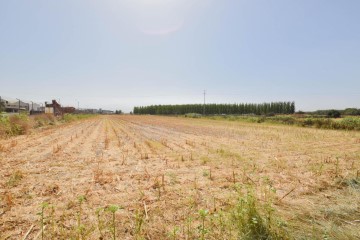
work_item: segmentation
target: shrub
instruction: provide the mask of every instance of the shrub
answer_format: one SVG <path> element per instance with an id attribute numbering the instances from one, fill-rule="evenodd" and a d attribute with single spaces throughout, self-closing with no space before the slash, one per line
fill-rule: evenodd
<path id="1" fill-rule="evenodd" d="M 305 118 L 304 120 L 300 122 L 300 125 L 304 127 L 313 126 L 314 124 L 314 122 L 312 118 Z"/>
<path id="2" fill-rule="evenodd" d="M 352 117 L 349 117 L 342 119 L 339 123 L 342 129 L 353 130 L 360 130 L 360 118 Z"/>
<path id="3" fill-rule="evenodd" d="M 274 116 L 276 117 L 271 117 L 268 119 L 272 122 L 280 123 L 282 124 L 293 125 L 296 121 L 294 117 L 288 116 Z"/>
<path id="4" fill-rule="evenodd" d="M 21 115 L 1 116 L 0 117 L 0 136 L 2 137 L 7 136 L 11 136 L 20 135 L 28 133 L 29 130 L 31 126 L 28 116 L 24 114 L 19 114 Z"/>
<path id="5" fill-rule="evenodd" d="M 333 123 L 332 125 L 333 121 L 329 119 L 323 119 L 317 118 L 319 119 L 315 119 L 314 124 L 316 128 L 332 129 Z"/>
<path id="6" fill-rule="evenodd" d="M 327 117 L 333 118 L 337 118 L 341 117 L 341 113 L 337 110 L 329 110 L 327 114 Z"/>
<path id="7" fill-rule="evenodd" d="M 4 111 L 5 111 L 5 105 L 3 101 L 0 101 L 0 113 Z"/>
<path id="8" fill-rule="evenodd" d="M 19 114 L 17 115 L 12 115 L 8 118 L 9 122 L 8 129 L 7 127 L 6 133 L 13 136 L 16 135 L 22 135 L 28 133 L 29 130 L 31 126 L 30 125 L 29 119 L 27 115 L 23 114 Z"/>
<path id="9" fill-rule="evenodd" d="M 7 116 L 0 115 L 0 137 L 2 137 L 6 135 L 7 131 L 7 130 L 9 127 L 9 121 Z"/>
<path id="10" fill-rule="evenodd" d="M 343 111 L 343 115 L 350 115 L 354 116 L 356 115 L 360 115 L 360 109 L 352 108 L 348 108 Z"/>

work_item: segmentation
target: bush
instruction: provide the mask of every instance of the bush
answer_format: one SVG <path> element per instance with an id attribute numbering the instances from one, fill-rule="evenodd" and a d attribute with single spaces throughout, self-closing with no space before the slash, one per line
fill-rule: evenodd
<path id="1" fill-rule="evenodd" d="M 22 135 L 28 133 L 31 126 L 28 116 L 24 114 L 19 114 L 21 115 L 1 116 L 0 117 L 0 136 L 9 136 Z"/>
<path id="2" fill-rule="evenodd" d="M 12 115 L 9 117 L 10 127 L 10 135 L 22 135 L 28 133 L 29 130 L 31 126 L 30 125 L 29 119 L 27 115 L 23 114 L 18 114 L 20 115 Z"/>
<path id="3" fill-rule="evenodd" d="M 0 115 L 0 137 L 2 137 L 6 135 L 6 129 L 8 128 L 9 122 L 7 117 L 5 116 Z"/>
<path id="4" fill-rule="evenodd" d="M 336 120 L 317 115 L 313 115 L 310 117 L 301 116 L 303 117 L 297 117 L 293 115 L 289 116 L 290 115 L 280 115 L 272 117 L 258 116 L 241 116 L 227 115 L 225 116 L 207 116 L 208 119 L 218 120 L 223 119 L 230 121 L 244 121 L 254 123 L 261 123 L 266 122 L 282 124 L 291 125 L 296 125 L 304 127 L 312 127 L 324 129 L 360 130 L 360 117 L 350 117 L 344 118 L 340 120 Z"/>
<path id="5" fill-rule="evenodd" d="M 332 129 L 333 127 L 333 121 L 329 119 L 325 119 L 317 118 L 318 119 L 314 119 L 314 126 L 317 128 Z"/>
<path id="6" fill-rule="evenodd" d="M 353 116 L 360 115 L 360 109 L 352 108 L 348 108 L 343 111 L 343 115 L 351 115 Z"/>
<path id="7" fill-rule="evenodd" d="M 277 116 L 268 118 L 270 120 L 268 121 L 284 124 L 291 125 L 295 124 L 296 121 L 294 117 L 288 116 Z"/>
<path id="8" fill-rule="evenodd" d="M 312 118 L 306 118 L 302 121 L 301 121 L 299 125 L 304 126 L 302 127 L 306 127 L 314 125 L 314 122 Z"/>
<path id="9" fill-rule="evenodd" d="M 327 114 L 327 117 L 332 118 L 337 118 L 341 117 L 341 113 L 339 111 L 335 110 L 329 110 Z"/>
<path id="10" fill-rule="evenodd" d="M 353 117 L 350 117 L 342 119 L 339 123 L 342 129 L 353 130 L 360 130 L 360 118 Z"/>
<path id="11" fill-rule="evenodd" d="M 4 111 L 5 111 L 5 105 L 3 101 L 0 101 L 0 113 Z"/>

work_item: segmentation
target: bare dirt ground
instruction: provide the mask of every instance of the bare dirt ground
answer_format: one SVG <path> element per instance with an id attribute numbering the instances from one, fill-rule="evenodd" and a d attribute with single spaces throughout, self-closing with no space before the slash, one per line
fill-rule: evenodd
<path id="1" fill-rule="evenodd" d="M 270 189 L 276 215 L 280 217 L 293 237 L 303 239 L 326 236 L 339 239 L 360 239 L 360 187 L 358 183 L 360 166 L 360 132 L 355 132 L 324 130 L 251 123 L 150 116 L 125 116 L 103 116 L 36 131 L 26 136 L 15 137 L 0 141 L 0 239 L 40 239 L 40 212 L 42 202 L 49 202 L 55 210 L 45 212 L 54 225 L 47 224 L 45 233 L 53 231 L 62 232 L 63 236 L 77 224 L 79 195 L 85 197 L 81 218 L 90 232 L 85 239 L 99 239 L 101 234 L 97 230 L 96 209 L 113 204 L 124 206 L 116 214 L 118 239 L 133 239 L 138 234 L 147 239 L 163 239 L 176 226 L 181 226 L 187 217 L 201 209 L 207 209 L 213 213 L 231 203 L 235 193 L 232 185 L 251 186 L 260 202 L 265 202 L 270 196 L 266 189 Z"/>

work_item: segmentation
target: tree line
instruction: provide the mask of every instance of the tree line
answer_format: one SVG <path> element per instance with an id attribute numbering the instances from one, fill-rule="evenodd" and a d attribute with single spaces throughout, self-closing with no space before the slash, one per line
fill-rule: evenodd
<path id="1" fill-rule="evenodd" d="M 203 113 L 211 115 L 218 114 L 254 114 L 258 115 L 273 114 L 293 114 L 295 111 L 295 102 L 272 102 L 270 103 L 265 103 L 257 104 L 251 103 L 229 104 L 192 104 L 170 105 L 160 105 L 140 106 L 134 107 L 133 112 L 135 114 L 167 115 L 172 115 L 192 113 L 203 114 Z"/>
<path id="2" fill-rule="evenodd" d="M 318 110 L 310 113 L 310 114 L 317 115 L 322 115 L 330 117 L 340 117 L 340 115 L 346 115 L 355 116 L 359 116 L 360 114 L 360 109 L 354 108 L 347 108 L 344 110 L 333 110 L 335 109 L 327 110 Z"/>

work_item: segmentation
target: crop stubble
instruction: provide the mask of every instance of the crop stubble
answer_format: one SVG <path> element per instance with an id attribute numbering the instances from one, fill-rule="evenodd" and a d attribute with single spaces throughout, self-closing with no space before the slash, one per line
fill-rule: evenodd
<path id="1" fill-rule="evenodd" d="M 39 232 L 37 213 L 42 202 L 48 202 L 56 206 L 56 214 L 68 217 L 67 224 L 71 224 L 73 215 L 71 208 L 78 196 L 86 195 L 85 212 L 89 211 L 84 220 L 90 223 L 96 222 L 94 209 L 112 204 L 121 205 L 125 208 L 116 215 L 122 228 L 118 234 L 124 238 L 131 238 L 130 230 L 135 224 L 132 217 L 138 209 L 146 209 L 146 233 L 149 238 L 164 237 L 171 228 L 181 223 L 193 209 L 207 209 L 214 211 L 227 205 L 234 193 L 231 187 L 234 182 L 245 185 L 252 185 L 259 201 L 266 201 L 263 189 L 269 186 L 276 189 L 275 207 L 279 215 L 290 224 L 295 235 L 315 227 L 310 221 L 317 221 L 316 228 L 325 229 L 335 222 L 338 228 L 356 236 L 356 229 L 360 227 L 359 191 L 346 185 L 346 181 L 354 179 L 360 167 L 360 133 L 354 132 L 322 130 L 272 125 L 152 116 L 102 116 L 35 132 L 31 134 L 0 141 L 2 148 L 0 152 L 0 193 L 2 197 L 0 207 L 0 238 L 17 239 L 24 235 L 32 225 L 36 225 L 29 235 L 29 239 Z M 22 176 L 15 184 L 9 184 L 9 179 L 17 170 Z M 98 238 L 95 232 L 90 238 Z"/>

